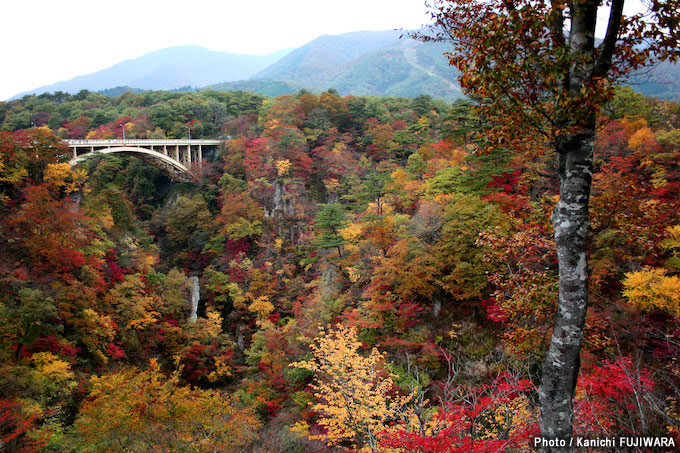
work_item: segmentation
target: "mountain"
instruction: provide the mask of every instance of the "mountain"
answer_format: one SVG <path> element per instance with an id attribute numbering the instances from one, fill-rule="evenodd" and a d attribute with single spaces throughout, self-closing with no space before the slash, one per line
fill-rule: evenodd
<path id="1" fill-rule="evenodd" d="M 125 86 L 141 89 L 168 90 L 186 86 L 201 87 L 221 82 L 247 79 L 254 74 L 270 65 L 288 53 L 290 49 L 280 51 L 264 56 L 237 54 L 210 50 L 197 46 L 178 46 L 155 51 L 135 59 L 127 60 L 100 71 L 42 87 L 14 96 L 20 97 L 26 94 L 37 94 L 60 91 L 74 93 L 84 89 L 92 91 L 104 90 L 121 86 Z"/>
<path id="2" fill-rule="evenodd" d="M 443 54 L 447 48 L 445 44 L 422 43 L 401 35 L 400 31 L 365 31 L 332 36 L 322 36 L 295 50 L 253 77 L 282 81 L 315 90 L 336 89 L 341 94 L 415 97 L 422 93 L 450 101 L 462 96 L 456 77 L 456 72 L 447 63 Z"/>
<path id="3" fill-rule="evenodd" d="M 662 62 L 651 68 L 645 69 L 638 74 L 630 78 L 629 85 L 635 90 L 647 96 L 663 99 L 669 99 L 676 100 L 680 99 L 680 65 L 667 62 Z"/>
<path id="4" fill-rule="evenodd" d="M 425 94 L 450 101 L 463 96 L 457 81 L 457 72 L 447 64 L 443 55 L 447 48 L 445 44 L 427 44 L 409 39 L 403 39 L 395 44 L 367 53 L 346 65 L 338 75 L 327 82 L 327 85 L 336 89 L 343 94 L 395 96 L 416 97 L 421 94 Z"/>
<path id="5" fill-rule="evenodd" d="M 397 31 L 364 31 L 335 35 L 324 35 L 294 50 L 274 64 L 254 75 L 253 78 L 301 82 L 305 85 L 313 88 L 320 87 L 328 80 L 334 76 L 339 75 L 344 65 L 367 53 L 397 42 L 401 33 Z"/>
<path id="6" fill-rule="evenodd" d="M 448 49 L 445 44 L 422 43 L 406 37 L 401 38 L 401 32 L 395 31 L 357 32 L 334 36 L 325 35 L 291 52 L 286 56 L 246 81 L 220 83 L 206 87 L 215 90 L 238 90 L 251 91 L 271 96 L 296 93 L 303 88 L 318 91 L 334 88 L 341 94 L 415 97 L 421 94 L 426 94 L 449 101 L 462 97 L 456 78 L 456 71 L 447 62 L 443 54 Z"/>
<path id="7" fill-rule="evenodd" d="M 173 47 L 150 53 L 136 59 L 124 61 L 104 70 L 47 86 L 21 94 L 61 91 L 75 93 L 83 89 L 117 94 L 128 86 L 133 90 L 146 89 L 163 90 L 207 88 L 217 90 L 239 90 L 255 92 L 271 96 L 297 93 L 301 88 L 319 92 L 333 87 L 341 94 L 415 97 L 423 93 L 449 102 L 463 96 L 458 83 L 456 70 L 449 66 L 444 54 L 451 46 L 444 43 L 425 43 L 411 39 L 401 31 L 386 31 L 364 31 L 335 35 L 323 35 L 294 50 L 287 49 L 264 56 L 245 55 L 214 51 L 196 46 Z M 631 79 L 630 84 L 635 90 L 651 96 L 672 99 L 680 99 L 680 66 L 664 62 Z"/>

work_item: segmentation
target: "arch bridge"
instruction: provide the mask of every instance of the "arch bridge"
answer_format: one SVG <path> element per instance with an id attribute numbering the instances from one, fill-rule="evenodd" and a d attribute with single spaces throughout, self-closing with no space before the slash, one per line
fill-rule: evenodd
<path id="1" fill-rule="evenodd" d="M 172 179 L 184 182 L 197 182 L 200 178 L 201 169 L 204 162 L 204 151 L 213 150 L 225 141 L 222 140 L 180 139 L 112 139 L 110 140 L 66 140 L 69 146 L 69 164 L 73 166 L 92 156 L 99 154 L 119 153 L 131 155 L 142 159 L 160 168 L 168 173 Z"/>

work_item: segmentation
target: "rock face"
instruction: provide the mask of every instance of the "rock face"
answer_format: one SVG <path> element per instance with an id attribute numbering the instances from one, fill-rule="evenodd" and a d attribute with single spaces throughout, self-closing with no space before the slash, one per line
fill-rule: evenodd
<path id="1" fill-rule="evenodd" d="M 300 224 L 300 220 L 296 215 L 296 211 L 293 197 L 284 186 L 283 181 L 280 177 L 273 184 L 273 192 L 270 199 L 265 203 L 264 210 L 264 214 L 265 218 L 270 219 L 274 222 L 276 233 L 281 238 L 288 238 L 292 243 L 296 243 L 300 236 L 301 231 Z"/>
<path id="2" fill-rule="evenodd" d="M 200 290 L 199 281 L 197 276 L 190 276 L 189 281 L 191 286 L 190 289 L 190 304 L 191 312 L 189 318 L 189 323 L 196 323 L 197 317 L 198 303 L 200 299 Z"/>
<path id="3" fill-rule="evenodd" d="M 243 330 L 240 324 L 237 324 L 235 332 L 235 335 L 237 339 L 237 347 L 239 351 L 243 352 L 245 349 L 245 340 L 243 332 Z"/>
<path id="4" fill-rule="evenodd" d="M 437 297 L 433 301 L 433 317 L 438 318 L 440 313 L 442 304 L 441 299 Z"/>
<path id="5" fill-rule="evenodd" d="M 264 212 L 266 218 L 272 218 L 276 220 L 285 218 L 294 217 L 295 213 L 295 209 L 290 196 L 286 194 L 282 180 L 278 179 L 274 182 L 274 192 L 272 197 L 271 206 L 265 205 Z"/>

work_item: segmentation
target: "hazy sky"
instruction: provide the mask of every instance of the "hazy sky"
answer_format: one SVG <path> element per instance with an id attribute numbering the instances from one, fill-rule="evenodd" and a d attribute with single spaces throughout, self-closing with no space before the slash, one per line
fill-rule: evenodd
<path id="1" fill-rule="evenodd" d="M 337 1 L 315 0 L 194 0 L 188 1 L 166 0 L 3 0 L 1 4 L 0 46 L 3 62 L 0 74 L 0 101 L 24 91 L 100 70 L 127 59 L 134 58 L 161 48 L 179 45 L 196 44 L 214 50 L 239 53 L 266 54 L 280 49 L 300 46 L 323 34 L 338 34 L 352 31 L 417 28 L 428 22 L 424 0 L 349 0 Z"/>
<path id="2" fill-rule="evenodd" d="M 266 54 L 280 49 L 300 46 L 323 34 L 335 34 L 364 30 L 414 29 L 430 22 L 423 0 L 345 0 L 341 1 L 313 0 L 194 0 L 188 1 L 166 0 L 2 0 L 0 7 L 0 48 L 3 64 L 0 73 L 0 100 L 45 85 L 101 70 L 119 62 L 170 46 L 196 44 L 214 50 L 239 53 Z"/>

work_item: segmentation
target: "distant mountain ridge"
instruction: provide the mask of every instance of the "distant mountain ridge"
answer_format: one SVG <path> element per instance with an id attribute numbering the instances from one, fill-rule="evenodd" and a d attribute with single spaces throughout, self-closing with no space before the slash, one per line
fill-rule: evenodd
<path id="1" fill-rule="evenodd" d="M 83 89 L 117 94 L 120 87 L 145 90 L 180 90 L 189 87 L 193 89 L 237 90 L 250 91 L 272 96 L 297 93 L 301 88 L 319 92 L 333 87 L 341 94 L 414 97 L 424 94 L 450 101 L 462 97 L 456 70 L 449 65 L 444 54 L 450 47 L 444 43 L 425 43 L 411 39 L 399 30 L 351 32 L 339 35 L 323 35 L 298 48 L 284 50 L 263 56 L 247 55 L 213 51 L 197 46 L 185 46 L 162 49 L 132 60 L 122 62 L 101 71 L 45 86 L 17 95 L 59 91 L 75 93 Z M 680 99 L 680 65 L 663 64 L 646 73 L 644 78 L 631 81 L 633 88 L 647 95 L 672 99 Z"/>
<path id="2" fill-rule="evenodd" d="M 456 80 L 456 74 L 443 57 L 444 45 L 425 44 L 402 36 L 405 32 L 389 30 L 385 31 L 362 31 L 336 35 L 323 35 L 296 49 L 276 52 L 265 56 L 242 55 L 213 51 L 196 46 L 186 46 L 167 48 L 119 63 L 101 71 L 45 86 L 15 96 L 60 91 L 75 93 L 83 89 L 111 94 L 120 93 L 120 87 L 129 87 L 134 90 L 171 90 L 185 87 L 252 91 L 272 96 L 295 93 L 302 88 L 320 92 L 333 87 L 343 94 L 415 97 L 422 93 L 449 101 L 462 96 Z"/>
<path id="3" fill-rule="evenodd" d="M 122 86 L 146 90 L 170 90 L 186 86 L 201 87 L 221 82 L 246 79 L 275 62 L 291 50 L 287 49 L 262 56 L 219 52 L 192 45 L 172 47 L 149 53 L 137 58 L 121 62 L 100 71 L 44 86 L 13 96 L 20 97 L 26 94 L 37 94 L 60 91 L 71 93 L 76 93 L 81 90 L 100 91 Z"/>

